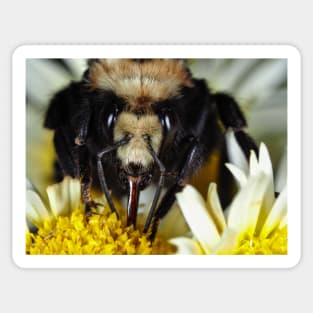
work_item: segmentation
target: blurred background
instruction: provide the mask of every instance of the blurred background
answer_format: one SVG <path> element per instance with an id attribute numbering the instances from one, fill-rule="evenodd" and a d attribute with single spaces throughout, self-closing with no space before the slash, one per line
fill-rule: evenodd
<path id="1" fill-rule="evenodd" d="M 269 149 L 272 159 L 276 181 L 276 190 L 280 191 L 286 180 L 287 114 L 287 61 L 282 59 L 194 59 L 189 61 L 191 71 L 195 77 L 206 79 L 212 91 L 220 91 L 232 94 L 239 104 L 248 121 L 248 133 L 255 139 L 257 143 L 264 142 Z M 42 128 L 44 115 L 50 100 L 54 93 L 67 85 L 73 80 L 80 80 L 87 66 L 86 60 L 80 59 L 28 59 L 26 76 L 27 104 L 26 108 L 27 128 L 26 138 L 27 142 L 27 176 L 30 183 L 43 195 L 47 185 L 53 183 L 53 164 L 55 157 L 54 149 L 52 143 L 52 132 Z"/>

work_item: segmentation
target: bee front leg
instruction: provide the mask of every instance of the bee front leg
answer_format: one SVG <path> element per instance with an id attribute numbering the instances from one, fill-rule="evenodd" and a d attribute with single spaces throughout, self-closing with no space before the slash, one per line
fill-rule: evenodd
<path id="1" fill-rule="evenodd" d="M 234 132 L 235 137 L 237 141 L 244 153 L 247 159 L 249 159 L 251 150 L 253 150 L 258 156 L 258 148 L 255 142 L 252 137 L 247 134 L 244 130 L 248 125 L 245 118 L 243 113 L 242 113 L 238 104 L 232 97 L 224 93 L 216 93 L 213 98 L 216 104 L 217 110 L 220 118 L 226 130 L 227 129 L 231 128 Z"/>
<path id="2" fill-rule="evenodd" d="M 102 158 L 107 154 L 111 152 L 116 150 L 119 147 L 125 144 L 129 141 L 129 137 L 126 137 L 121 140 L 115 143 L 111 146 L 108 146 L 101 151 L 97 153 L 97 171 L 101 189 L 105 195 L 107 201 L 112 213 L 115 213 L 119 218 L 119 215 L 112 200 L 108 186 L 105 178 L 104 171 L 102 163 Z"/>
<path id="3" fill-rule="evenodd" d="M 186 179 L 189 179 L 200 168 L 207 156 L 207 152 L 203 144 L 199 143 L 197 139 L 192 136 L 189 140 L 189 148 L 186 153 L 184 157 L 183 161 L 180 167 L 176 181 L 167 191 L 162 199 L 160 204 L 157 208 L 151 222 L 151 226 L 146 224 L 146 228 L 150 226 L 150 240 L 154 240 L 159 224 L 161 220 L 168 212 L 170 210 L 176 199 L 176 193 L 181 191 L 185 183 Z"/>
<path id="4" fill-rule="evenodd" d="M 91 163 L 89 152 L 86 146 L 79 146 L 78 149 L 79 163 L 80 173 L 81 193 L 83 202 L 85 206 L 85 213 L 88 218 L 89 216 L 93 214 L 92 209 L 98 209 L 96 208 L 103 205 L 94 201 L 91 196 L 92 175 L 91 174 L 91 166 L 90 161 Z"/>
<path id="5" fill-rule="evenodd" d="M 104 193 L 107 201 L 112 213 L 115 213 L 119 218 L 119 216 L 116 209 L 111 197 L 105 177 L 102 162 L 102 155 L 100 152 L 97 156 L 97 171 L 100 184 L 102 192 Z"/>

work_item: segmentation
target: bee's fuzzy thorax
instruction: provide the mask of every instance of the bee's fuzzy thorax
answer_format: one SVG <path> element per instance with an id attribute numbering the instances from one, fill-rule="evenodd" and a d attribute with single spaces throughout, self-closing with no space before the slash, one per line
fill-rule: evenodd
<path id="1" fill-rule="evenodd" d="M 147 108 L 153 103 L 176 96 L 179 92 L 182 86 L 191 87 L 193 86 L 190 75 L 183 62 L 179 60 L 169 59 L 154 59 L 143 62 L 137 62 L 131 59 L 102 59 L 91 64 L 89 71 L 89 82 L 92 88 L 99 89 L 111 90 L 117 95 L 123 97 L 129 105 L 130 109 Z"/>

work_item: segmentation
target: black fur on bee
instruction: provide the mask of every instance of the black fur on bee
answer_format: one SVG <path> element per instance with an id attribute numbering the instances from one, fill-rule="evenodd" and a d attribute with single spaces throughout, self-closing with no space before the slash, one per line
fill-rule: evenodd
<path id="1" fill-rule="evenodd" d="M 157 188 L 143 232 L 149 232 L 151 240 L 155 236 L 159 222 L 167 213 L 175 201 L 175 194 L 181 190 L 188 179 L 192 178 L 205 162 L 216 147 L 223 147 L 225 130 L 232 128 L 238 141 L 248 157 L 251 149 L 257 151 L 254 141 L 244 131 L 246 120 L 237 103 L 230 95 L 223 93 L 211 93 L 205 80 L 193 78 L 185 60 L 173 59 L 93 59 L 88 61 L 88 67 L 81 81 L 72 83 L 53 97 L 46 114 L 44 126 L 54 130 L 54 143 L 58 159 L 57 166 L 62 172 L 60 176 L 68 175 L 81 179 L 82 199 L 86 206 L 87 215 L 95 204 L 90 195 L 91 183 L 98 184 L 105 195 L 112 212 L 116 210 L 110 194 L 110 190 L 115 194 L 128 193 L 127 223 L 136 225 L 139 192 L 151 184 L 156 184 Z M 160 197 L 162 188 L 166 188 L 165 196 Z"/>

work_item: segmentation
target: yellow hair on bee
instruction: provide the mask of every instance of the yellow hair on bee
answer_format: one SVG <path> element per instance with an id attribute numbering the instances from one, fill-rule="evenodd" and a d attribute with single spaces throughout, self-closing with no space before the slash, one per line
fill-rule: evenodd
<path id="1" fill-rule="evenodd" d="M 188 72 L 185 67 L 182 61 L 171 59 L 155 59 L 143 62 L 136 62 L 130 59 L 103 59 L 98 62 L 94 62 L 90 68 L 89 73 L 89 79 L 91 87 L 100 89 L 111 90 L 116 94 L 124 98 L 128 103 L 131 109 L 138 109 L 138 107 L 149 108 L 151 103 L 170 98 L 178 94 L 181 87 L 184 86 L 192 87 L 193 85 Z"/>
<path id="2" fill-rule="evenodd" d="M 147 146 L 146 138 L 149 138 L 151 146 L 156 153 L 159 151 L 162 139 L 162 128 L 158 116 L 150 114 L 138 116 L 130 112 L 122 112 L 118 118 L 114 130 L 114 141 L 119 141 L 127 135 L 131 136 L 130 142 L 118 148 L 117 155 L 124 166 L 131 162 L 139 164 L 145 167 L 147 167 L 154 161 Z"/>

